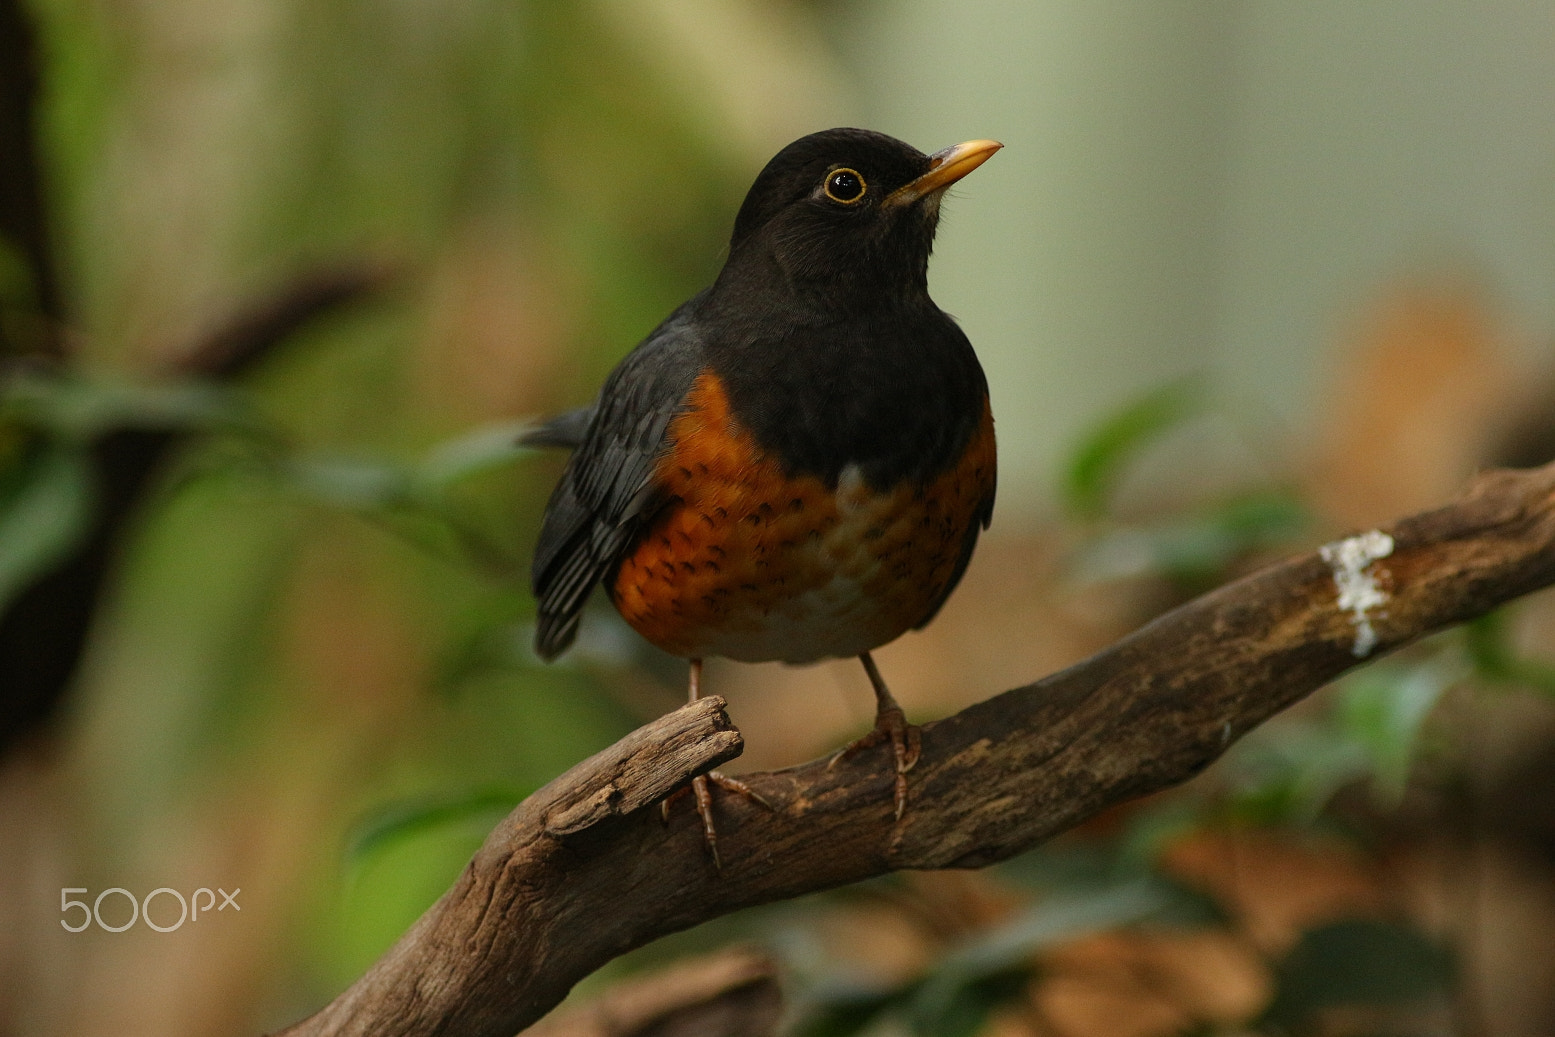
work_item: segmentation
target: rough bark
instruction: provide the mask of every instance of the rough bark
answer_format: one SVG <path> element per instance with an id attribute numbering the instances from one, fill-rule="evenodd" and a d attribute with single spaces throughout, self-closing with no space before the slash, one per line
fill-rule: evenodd
<path id="1" fill-rule="evenodd" d="M 712 868 L 692 809 L 673 809 L 667 826 L 647 803 L 739 750 L 718 699 L 707 699 L 662 718 L 559 778 L 517 808 L 491 835 L 452 889 L 361 979 L 321 1012 L 285 1031 L 286 1035 L 510 1035 L 539 1019 L 581 978 L 612 958 L 660 936 L 739 909 L 850 883 L 895 870 L 984 866 L 1028 849 L 1113 804 L 1185 781 L 1253 727 L 1368 658 L 1555 582 L 1555 464 L 1538 470 L 1486 474 L 1454 504 L 1271 566 L 1169 612 L 1083 663 L 925 726 L 905 817 L 894 821 L 888 746 L 829 768 L 825 761 L 743 778 L 775 808 L 769 811 L 731 795 L 717 798 L 722 873 Z"/>

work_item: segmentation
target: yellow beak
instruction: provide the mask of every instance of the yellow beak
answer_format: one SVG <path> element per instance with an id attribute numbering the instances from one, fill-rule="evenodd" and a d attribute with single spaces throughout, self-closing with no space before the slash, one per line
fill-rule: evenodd
<path id="1" fill-rule="evenodd" d="M 888 195 L 884 204 L 890 206 L 909 204 L 951 185 L 977 168 L 1003 146 L 999 141 L 980 139 L 958 144 L 940 151 L 930 157 L 930 168 L 924 174 Z"/>

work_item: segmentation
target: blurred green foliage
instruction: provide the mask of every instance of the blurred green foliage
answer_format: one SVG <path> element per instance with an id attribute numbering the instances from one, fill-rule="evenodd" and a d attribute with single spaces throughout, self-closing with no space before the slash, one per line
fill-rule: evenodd
<path id="1" fill-rule="evenodd" d="M 312 1003 L 358 974 L 451 882 L 499 812 L 637 722 L 598 673 L 629 653 L 579 651 L 565 666 L 542 668 L 526 650 L 532 609 L 521 575 L 550 472 L 513 445 L 523 415 L 480 413 L 469 381 L 433 401 L 423 381 L 441 362 L 435 282 L 485 268 L 464 253 L 495 238 L 493 265 L 519 268 L 534 301 L 554 308 L 551 331 L 510 341 L 519 363 L 484 378 L 515 378 L 565 355 L 531 395 L 555 407 L 582 402 L 630 345 L 715 272 L 733 211 L 752 172 L 714 128 L 671 95 L 665 70 L 610 22 L 609 6 L 542 0 L 420 4 L 288 0 L 236 24 L 228 11 L 37 0 L 47 74 L 46 153 L 79 364 L 64 374 L 9 376 L 0 392 L 0 604 L 72 549 L 97 504 L 85 452 L 116 429 L 165 429 L 190 443 L 140 518 L 78 709 L 84 855 L 109 883 L 165 867 L 177 821 L 201 817 L 217 832 L 249 824 L 307 861 L 269 879 L 273 911 L 290 917 L 280 966 L 296 1003 Z M 1301 716 L 1279 719 L 1245 738 L 1202 784 L 1142 808 L 1115 832 L 1059 842 L 999 870 L 1030 899 L 1006 923 L 961 940 L 907 981 L 883 987 L 822 983 L 805 990 L 804 1034 L 831 1037 L 896 1022 L 925 1037 L 967 1036 L 1042 978 L 1041 953 L 1076 936 L 1118 928 L 1208 929 L 1231 925 L 1226 908 L 1164 872 L 1162 849 L 1184 833 L 1227 826 L 1345 829 L 1335 798 L 1364 786 L 1376 811 L 1396 809 L 1423 765 L 1451 766 L 1450 735 L 1433 725 L 1433 708 L 1450 697 L 1519 686 L 1555 695 L 1555 665 L 1520 657 L 1499 614 L 1353 675 Z M 1155 445 L 1212 409 L 1203 383 L 1169 382 L 1105 419 L 1074 449 L 1063 482 L 1080 575 L 1159 578 L 1181 593 L 1213 585 L 1270 552 L 1307 541 L 1317 522 L 1293 489 L 1261 481 L 1157 516 L 1118 515 L 1117 488 Z M 294 336 L 241 393 L 118 375 L 182 344 L 197 319 L 318 258 L 384 251 L 405 262 L 418 286 Z M 1450 954 L 1402 922 L 1352 918 L 1314 928 L 1271 967 L 1277 990 L 1257 1028 L 1296 1033 L 1333 1004 L 1396 1005 L 1434 996 L 1451 984 Z M 25 265 L 0 241 L 0 302 L 11 320 L 33 295 Z"/>
<path id="2" fill-rule="evenodd" d="M 1150 869 L 1123 866 L 1096 853 L 1077 855 L 1060 850 L 1031 855 L 1003 871 L 1040 892 L 1036 902 L 1007 921 L 955 946 L 917 977 L 895 986 L 875 988 L 831 980 L 812 987 L 797 1034 L 803 1037 L 835 1037 L 862 1032 L 883 1016 L 897 1017 L 915 1037 L 967 1037 L 978 1032 L 992 1011 L 1024 997 L 1032 981 L 1041 979 L 1036 957 L 1043 951 L 1087 934 L 1132 926 L 1208 924 L 1222 916 L 1199 894 Z"/>
<path id="3" fill-rule="evenodd" d="M 178 477 L 167 513 L 142 553 L 141 564 L 163 571 L 182 565 L 210 575 L 228 567 L 237 543 L 231 514 L 222 519 L 223 537 L 197 551 L 198 535 L 236 500 L 299 501 L 315 513 L 350 515 L 392 532 L 409 553 L 398 564 L 442 582 L 493 581 L 442 627 L 443 650 L 424 686 L 443 689 L 451 711 L 409 775 L 362 796 L 342 850 L 336 890 L 309 940 L 325 983 L 343 982 L 364 968 L 444 889 L 495 820 L 551 775 L 633 722 L 575 670 L 542 670 L 527 652 L 521 554 L 511 538 L 492 539 L 488 478 L 512 475 L 528 452 L 515 444 L 525 423 L 507 421 L 476 427 L 409 454 L 308 446 L 249 395 L 197 384 L 138 385 L 120 380 L 29 375 L 11 379 L 0 396 L 0 426 L 8 430 L 0 506 L 0 591 L 11 592 L 67 551 L 94 504 L 84 453 L 96 439 L 121 428 L 158 429 L 206 437 Z M 1033 899 L 1006 922 L 959 942 L 912 979 L 882 987 L 828 979 L 805 988 L 799 1035 L 841 1037 L 895 1021 L 917 1037 L 968 1037 L 1042 981 L 1041 953 L 1078 936 L 1115 929 L 1229 926 L 1229 914 L 1202 891 L 1184 886 L 1159 867 L 1162 849 L 1187 832 L 1219 826 L 1332 827 L 1334 799 L 1346 789 L 1366 786 L 1378 811 L 1398 809 L 1422 753 L 1448 739 L 1431 736 L 1431 712 L 1453 690 L 1518 685 L 1549 692 L 1551 666 L 1517 656 L 1502 613 L 1358 671 L 1341 682 L 1316 710 L 1276 719 L 1235 746 L 1208 782 L 1139 810 L 1113 835 L 1081 845 L 1063 840 L 999 869 Z M 1287 956 L 1267 962 L 1277 986 L 1257 1032 L 1302 1033 L 1334 1005 L 1394 1006 L 1442 995 L 1451 985 L 1450 956 L 1406 922 L 1357 917 L 1313 928 Z M 1311 518 L 1285 493 L 1254 486 L 1144 527 L 1149 571 L 1170 582 L 1218 582 L 1275 545 L 1293 546 Z M 1122 534 L 1101 490 L 1146 454 L 1146 446 L 1195 414 L 1173 391 L 1106 424 L 1087 445 L 1086 541 L 1080 554 Z M 220 723 L 166 725 L 186 746 L 242 743 L 265 710 L 250 698 Z M 254 603 L 240 593 L 225 613 L 207 614 L 214 597 L 232 592 L 185 581 L 176 592 L 203 600 L 208 619 L 194 641 L 219 645 Z M 248 540 L 254 572 L 266 569 L 259 557 L 290 558 L 269 535 Z M 247 659 L 219 666 L 238 685 Z M 202 709 L 222 711 L 219 695 Z"/>
<path id="4" fill-rule="evenodd" d="M 1203 413 L 1208 401 L 1206 387 L 1198 380 L 1182 380 L 1168 383 L 1145 393 L 1094 425 L 1075 447 L 1067 464 L 1062 484 L 1065 504 L 1078 518 L 1097 519 L 1108 513 L 1112 493 L 1130 464 L 1136 461 L 1140 452 L 1158 440 L 1162 434 Z"/>
<path id="5" fill-rule="evenodd" d="M 1072 565 L 1078 580 L 1109 579 L 1132 574 L 1167 579 L 1182 595 L 1198 594 L 1216 585 L 1247 559 L 1293 542 L 1314 523 L 1310 511 L 1293 488 L 1274 484 L 1238 487 L 1163 515 L 1120 517 L 1115 502 L 1119 485 L 1134 471 L 1147 464 L 1151 450 L 1164 440 L 1213 413 L 1213 399 L 1201 379 L 1173 381 L 1145 393 L 1096 423 L 1077 443 L 1065 468 L 1062 484 L 1067 513 L 1085 532 L 1085 541 Z"/>
<path id="6" fill-rule="evenodd" d="M 67 285 L 73 367 L 47 376 L 5 376 L 0 415 L 0 599 L 55 563 L 74 545 L 98 501 L 82 458 L 103 437 L 128 427 L 177 433 L 185 444 L 133 522 L 72 716 L 88 880 L 112 885 L 189 866 L 187 845 L 233 845 L 285 946 L 275 983 L 287 1003 L 314 1004 L 378 956 L 451 882 L 480 838 L 495 800 L 522 796 L 641 721 L 598 675 L 622 656 L 578 651 L 562 666 L 542 667 L 528 651 L 527 554 L 555 465 L 517 451 L 514 434 L 531 412 L 583 403 L 621 354 L 716 271 L 733 212 L 753 171 L 705 112 L 688 111 L 663 55 L 644 52 L 609 5 L 491 0 L 432 5 L 339 0 L 189 8 L 36 0 L 46 82 L 42 128 L 57 250 Z M 316 322 L 280 344 L 240 391 L 136 378 L 296 273 L 342 259 L 388 260 L 402 276 L 380 299 Z M 0 291 L 10 317 L 29 304 L 27 273 L 0 249 Z M 458 367 L 473 337 L 503 345 L 480 372 Z M 455 295 L 473 283 L 507 307 L 493 316 Z"/>
<path id="7" fill-rule="evenodd" d="M 7 455 L 0 470 L 0 608 L 6 607 L 26 586 L 65 557 L 85 531 L 93 503 L 93 492 L 88 463 L 80 449 L 25 437 L 13 427 L 8 436 L 11 442 L 0 448 Z"/>
<path id="8" fill-rule="evenodd" d="M 1409 926 L 1371 919 L 1354 919 L 1335 922 L 1311 929 L 1277 965 L 1277 994 L 1259 1021 L 1259 1026 L 1275 1034 L 1315 1032 L 1323 1010 L 1341 1006 L 1397 1007 L 1414 1005 L 1446 990 L 1453 979 L 1450 955 Z"/>
<path id="9" fill-rule="evenodd" d="M 1477 678 L 1493 685 L 1532 689 L 1549 696 L 1555 696 L 1555 664 L 1521 656 L 1513 645 L 1507 610 L 1499 610 L 1464 625 L 1465 648 Z"/>

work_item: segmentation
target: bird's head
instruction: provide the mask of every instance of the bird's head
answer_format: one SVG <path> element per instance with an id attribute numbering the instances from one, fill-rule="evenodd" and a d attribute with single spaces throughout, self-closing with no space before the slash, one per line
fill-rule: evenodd
<path id="1" fill-rule="evenodd" d="M 926 271 L 944 190 L 984 162 L 1003 145 L 991 140 L 973 140 L 927 155 L 899 140 L 873 131 L 844 128 L 813 133 L 788 145 L 773 158 L 756 178 L 736 218 L 724 279 L 739 278 L 743 272 L 776 263 L 789 282 L 802 289 L 827 291 L 828 286 L 850 290 L 925 291 Z"/>

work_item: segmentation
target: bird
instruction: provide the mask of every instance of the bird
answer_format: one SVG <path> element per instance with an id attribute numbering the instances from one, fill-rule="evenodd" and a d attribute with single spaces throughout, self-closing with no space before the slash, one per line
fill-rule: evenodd
<path id="1" fill-rule="evenodd" d="M 591 590 L 600 584 L 627 624 L 654 646 L 689 661 L 688 699 L 699 698 L 704 658 L 799 664 L 852 656 L 861 660 L 877 699 L 875 727 L 831 758 L 833 763 L 888 741 L 892 747 L 895 817 L 901 820 L 922 742 L 883 680 L 870 652 L 933 619 L 965 573 L 979 537 L 991 521 L 996 489 L 996 449 L 986 376 L 964 331 L 929 298 L 927 269 L 945 191 L 1003 147 L 996 140 L 971 140 L 928 155 L 886 134 L 852 127 L 811 133 L 782 148 L 758 174 L 734 219 L 726 260 L 713 283 L 677 308 L 617 365 L 593 402 L 532 429 L 523 442 L 573 450 L 544 510 L 530 575 L 538 610 L 534 650 L 548 662 L 572 645 Z M 720 869 L 709 780 L 765 804 L 742 782 L 712 772 L 691 782 L 708 849 Z"/>

